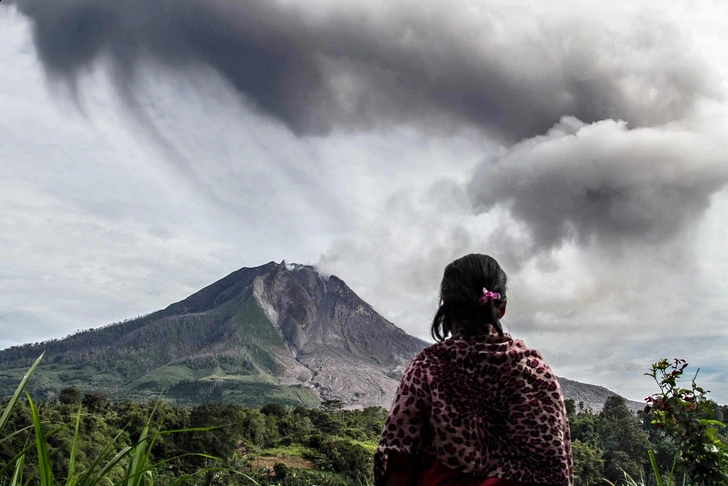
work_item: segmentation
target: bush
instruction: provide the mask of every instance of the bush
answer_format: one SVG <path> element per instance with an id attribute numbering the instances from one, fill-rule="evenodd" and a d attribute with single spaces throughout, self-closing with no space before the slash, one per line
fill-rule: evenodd
<path id="1" fill-rule="evenodd" d="M 74 387 L 66 387 L 61 390 L 59 394 L 59 400 L 61 404 L 74 406 L 78 406 L 81 402 L 81 393 L 79 389 Z"/>
<path id="2" fill-rule="evenodd" d="M 288 468 L 284 463 L 278 462 L 274 464 L 273 468 L 275 475 L 278 480 L 283 480 L 287 477 L 288 473 Z"/>
<path id="3" fill-rule="evenodd" d="M 684 359 L 674 359 L 672 363 L 665 359 L 653 364 L 650 373 L 645 373 L 656 381 L 660 391 L 645 400 L 649 403 L 645 408 L 645 413 L 650 413 L 652 417 L 652 426 L 673 437 L 679 446 L 679 456 L 677 460 L 678 470 L 687 474 L 692 483 L 709 486 L 728 485 L 728 446 L 721 441 L 717 434 L 719 428 L 723 428 L 724 424 L 714 418 L 715 411 L 706 396 L 708 392 L 696 384 L 697 371 L 691 382 L 690 388 L 683 388 L 678 385 L 678 381 L 682 376 L 688 364 Z"/>

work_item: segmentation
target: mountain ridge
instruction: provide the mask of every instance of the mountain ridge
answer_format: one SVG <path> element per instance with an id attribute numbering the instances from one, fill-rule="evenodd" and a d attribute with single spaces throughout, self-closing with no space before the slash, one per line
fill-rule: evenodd
<path id="1" fill-rule="evenodd" d="M 212 400 L 236 401 L 249 405 L 261 405 L 266 401 L 311 406 L 323 400 L 340 399 L 346 407 L 390 406 L 399 378 L 411 359 L 429 343 L 409 335 L 381 316 L 338 277 L 319 273 L 315 267 L 283 262 L 239 269 L 166 308 L 132 320 L 75 334 L 62 339 L 13 347 L 0 351 L 0 394 L 11 390 L 33 360 L 45 349 L 47 353 L 30 388 L 45 398 L 54 398 L 61 387 L 70 386 L 107 393 L 112 398 L 146 399 L 164 388 L 166 399 L 191 404 Z M 603 388 L 564 379 L 562 386 L 567 396 L 597 411 L 612 392 Z M 643 405 L 632 402 L 630 408 L 634 409 Z"/>

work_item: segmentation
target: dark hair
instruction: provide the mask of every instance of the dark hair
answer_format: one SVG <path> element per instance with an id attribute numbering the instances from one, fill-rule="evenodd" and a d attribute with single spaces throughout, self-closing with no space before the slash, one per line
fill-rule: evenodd
<path id="1" fill-rule="evenodd" d="M 450 263 L 445 269 L 440 289 L 440 304 L 432 323 L 431 336 L 438 341 L 443 340 L 456 329 L 466 335 L 476 335 L 487 334 L 493 326 L 501 336 L 503 332 L 499 319 L 500 313 L 507 300 L 506 293 L 507 276 L 496 260 L 489 256 L 480 254 L 469 254 Z M 483 295 L 483 288 L 501 294 L 499 299 L 487 299 L 484 303 L 479 300 Z"/>

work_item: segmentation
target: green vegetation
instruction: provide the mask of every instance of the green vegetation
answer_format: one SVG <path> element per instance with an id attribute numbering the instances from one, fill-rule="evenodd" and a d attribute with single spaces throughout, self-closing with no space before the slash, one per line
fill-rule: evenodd
<path id="1" fill-rule="evenodd" d="M 16 486 L 29 484 L 79 486 L 116 485 L 130 486 L 225 485 L 294 486 L 371 485 L 373 455 L 387 412 L 383 409 L 343 410 L 338 400 L 324 402 L 319 409 L 301 406 L 301 398 L 262 403 L 255 408 L 216 400 L 231 388 L 211 394 L 209 403 L 188 407 L 152 400 L 146 402 L 110 401 L 102 392 L 81 392 L 77 387 L 65 387 L 54 398 L 35 401 L 21 391 L 38 365 L 36 361 L 11 398 L 4 400 L 0 417 L 0 486 Z M 664 360 L 654 365 L 651 374 L 660 388 L 645 411 L 635 414 L 628 410 L 623 399 L 611 396 L 599 414 L 567 400 L 573 443 L 575 486 L 605 485 L 652 486 L 717 486 L 727 484 L 726 428 L 721 421 L 728 410 L 707 399 L 704 391 L 693 382 L 688 389 L 677 385 L 686 364 L 681 360 L 671 364 Z M 269 391 L 259 389 L 267 384 L 234 380 L 250 395 L 269 396 Z M 194 372 L 209 373 L 213 369 L 202 365 Z M 162 373 L 174 374 L 179 371 L 171 366 Z"/>
<path id="2" fill-rule="evenodd" d="M 317 406 L 320 400 L 312 390 L 299 386 L 290 387 L 278 385 L 277 378 L 286 370 L 276 357 L 288 352 L 281 337 L 252 299 L 243 296 L 228 301 L 203 314 L 163 315 L 166 311 L 93 331 L 80 332 L 64 339 L 15 347 L 2 351 L 3 358 L 0 367 L 0 397 L 11 393 L 41 349 L 46 349 L 53 358 L 42 362 L 35 371 L 34 376 L 27 389 L 36 400 L 49 401 L 57 398 L 61 389 L 71 386 L 86 392 L 102 392 L 113 400 L 149 401 L 164 389 L 166 401 L 188 406 L 214 401 L 237 403 L 252 407 L 274 402 L 292 406 Z"/>
<path id="3" fill-rule="evenodd" d="M 578 411 L 573 402 L 566 404 L 569 410 L 575 463 L 575 486 L 586 486 L 607 484 L 634 486 L 728 486 L 728 447 L 725 443 L 728 430 L 722 421 L 728 414 L 728 405 L 720 406 L 707 398 L 707 392 L 697 385 L 694 376 L 688 389 L 678 385 L 687 364 L 684 360 L 675 360 L 672 364 L 664 359 L 652 365 L 651 371 L 645 374 L 655 379 L 660 391 L 648 399 L 648 406 L 640 413 L 634 414 L 628 410 L 620 397 L 610 397 L 599 415 L 580 407 Z"/>
<path id="4" fill-rule="evenodd" d="M 728 485 L 728 446 L 725 442 L 726 425 L 722 422 L 727 407 L 719 407 L 705 396 L 708 392 L 696 384 L 697 372 L 691 381 L 690 388 L 681 387 L 677 381 L 682 377 L 687 364 L 686 360 L 676 359 L 671 363 L 664 359 L 652 365 L 652 369 L 647 375 L 653 377 L 661 391 L 648 398 L 645 413 L 650 414 L 652 429 L 671 439 L 676 451 L 670 468 L 661 468 L 654 453 L 650 451 L 650 463 L 658 486 L 676 484 L 682 475 L 682 483 L 688 481 L 702 485 Z"/>
<path id="5" fill-rule="evenodd" d="M 127 401 L 111 402 L 101 393 L 83 393 L 76 387 L 66 387 L 53 399 L 36 403 L 29 397 L 20 399 L 28 377 L 39 365 L 36 361 L 11 398 L 2 403 L 3 414 L 0 419 L 0 485 L 16 486 L 30 483 L 48 486 L 61 483 L 71 486 L 121 485 L 126 486 L 176 485 L 180 484 L 275 485 L 283 486 L 361 484 L 371 483 L 372 454 L 387 412 L 379 408 L 351 411 L 339 410 L 328 412 L 312 408 L 286 406 L 280 403 L 268 403 L 257 409 L 229 403 L 212 402 L 192 407 L 173 405 L 156 400 L 145 403 Z"/>
<path id="6" fill-rule="evenodd" d="M 51 428 L 49 433 L 48 421 L 41 421 L 40 410 L 26 392 L 27 404 L 18 401 L 28 379 L 42 359 L 42 355 L 34 363 L 4 407 L 0 420 L 0 443 L 3 447 L 0 456 L 5 456 L 0 468 L 0 480 L 12 486 L 27 485 L 31 482 L 45 486 L 64 484 L 68 486 L 94 486 L 100 483 L 121 484 L 128 486 L 152 485 L 154 472 L 169 461 L 151 462 L 151 452 L 160 437 L 177 433 L 207 432 L 213 428 L 190 429 L 164 432 L 150 431 L 149 419 L 136 433 L 137 437 L 130 446 L 122 443 L 123 430 L 111 437 L 104 434 L 108 428 L 106 424 L 97 420 L 83 420 L 82 408 L 83 404 L 79 390 L 72 388 L 65 389 L 60 396 L 58 409 L 53 409 L 53 415 L 45 410 L 44 419 L 51 418 L 50 422 L 59 422 L 59 415 L 66 414 L 57 426 Z M 181 474 L 178 479 L 178 483 L 213 469 L 204 467 L 191 474 Z M 180 460 L 185 457 L 214 458 L 204 454 L 187 453 L 176 456 L 171 460 Z M 92 423 L 101 435 L 95 438 L 89 431 L 88 422 Z M 90 405 L 99 405 L 98 397 L 85 402 Z M 73 406 L 78 406 L 77 413 L 71 413 Z M 3 433 L 6 427 L 14 432 Z M 28 421 L 29 425 L 19 426 Z M 72 433 L 67 426 L 72 425 Z M 154 415 L 154 408 L 149 416 Z"/>

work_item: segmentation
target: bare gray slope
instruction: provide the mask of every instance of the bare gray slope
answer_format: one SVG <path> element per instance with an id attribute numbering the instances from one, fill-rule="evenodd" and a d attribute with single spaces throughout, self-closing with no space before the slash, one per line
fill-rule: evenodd
<path id="1" fill-rule="evenodd" d="M 594 413 L 601 410 L 608 397 L 613 396 L 618 394 L 604 387 L 595 385 L 587 384 L 559 377 L 559 383 L 566 398 L 573 399 L 577 405 L 581 402 L 583 402 L 584 407 L 591 409 Z M 630 400 L 625 400 L 626 405 L 630 410 L 635 411 L 642 410 L 646 404 Z"/>
<path id="2" fill-rule="evenodd" d="M 283 338 L 296 362 L 280 379 L 281 384 L 306 383 L 315 387 L 323 399 L 340 399 L 348 406 L 368 406 L 375 405 L 387 407 L 391 404 L 401 373 L 411 360 L 427 343 L 408 335 L 375 312 L 370 305 L 359 298 L 342 280 L 335 276 L 325 277 L 309 266 L 281 264 L 267 275 L 256 279 L 253 285 L 253 295 L 258 305 Z"/>

